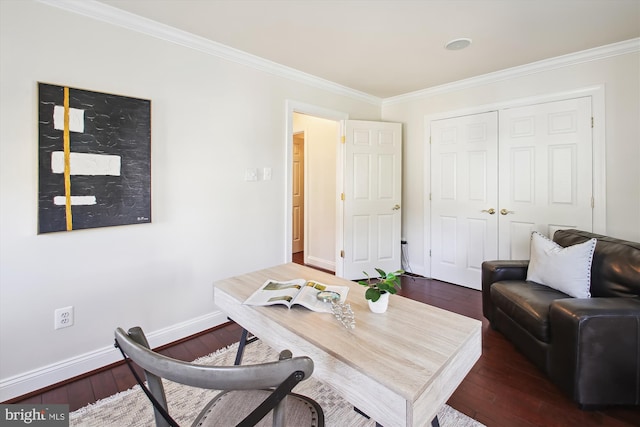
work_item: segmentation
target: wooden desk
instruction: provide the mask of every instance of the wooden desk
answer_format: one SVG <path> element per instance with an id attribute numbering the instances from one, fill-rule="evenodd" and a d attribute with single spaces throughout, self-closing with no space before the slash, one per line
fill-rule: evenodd
<path id="1" fill-rule="evenodd" d="M 365 288 L 355 283 L 297 264 L 287 264 L 215 282 L 214 302 L 226 315 L 276 350 L 290 349 L 294 355 L 307 355 L 313 359 L 315 365 L 314 376 L 334 387 L 348 401 L 385 427 L 429 425 L 433 419 L 479 358 L 481 353 L 481 322 L 396 295 L 392 295 L 387 313 L 377 314 L 371 313 L 364 297 Z M 330 314 L 313 312 L 300 307 L 289 310 L 283 306 L 258 307 L 242 305 L 243 301 L 268 279 L 287 280 L 297 278 L 312 279 L 328 284 L 345 285 L 351 287 L 347 299 L 355 313 L 356 329 L 347 329 Z"/>

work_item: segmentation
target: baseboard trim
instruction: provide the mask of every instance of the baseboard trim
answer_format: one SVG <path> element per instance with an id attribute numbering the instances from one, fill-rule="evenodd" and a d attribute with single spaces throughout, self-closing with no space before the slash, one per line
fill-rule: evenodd
<path id="1" fill-rule="evenodd" d="M 311 266 L 323 269 L 329 271 L 335 271 L 336 266 L 335 263 L 329 260 L 319 258 L 311 256 L 307 256 L 305 260 L 305 264 Z"/>
<path id="2" fill-rule="evenodd" d="M 120 360 L 122 356 L 111 344 L 104 347 L 40 368 L 8 378 L 0 380 L 0 403 L 61 382 L 114 363 Z M 222 324 L 228 321 L 227 317 L 221 311 L 217 311 L 146 334 L 152 348 L 161 346 Z"/>

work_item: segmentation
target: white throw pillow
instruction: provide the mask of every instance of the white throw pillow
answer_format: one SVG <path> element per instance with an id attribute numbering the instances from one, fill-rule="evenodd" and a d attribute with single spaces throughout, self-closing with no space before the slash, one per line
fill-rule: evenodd
<path id="1" fill-rule="evenodd" d="M 534 231 L 531 236 L 530 260 L 526 279 L 552 288 L 577 298 L 590 298 L 590 278 L 592 259 L 597 241 L 594 237 L 588 241 L 564 248 L 540 233 Z"/>

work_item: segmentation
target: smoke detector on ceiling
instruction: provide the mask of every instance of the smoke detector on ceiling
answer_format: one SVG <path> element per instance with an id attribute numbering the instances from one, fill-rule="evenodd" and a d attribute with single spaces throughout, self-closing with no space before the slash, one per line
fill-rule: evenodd
<path id="1" fill-rule="evenodd" d="M 469 46 L 472 42 L 472 40 L 468 38 L 459 38 L 450 41 L 446 43 L 445 48 L 448 50 L 461 50 Z"/>

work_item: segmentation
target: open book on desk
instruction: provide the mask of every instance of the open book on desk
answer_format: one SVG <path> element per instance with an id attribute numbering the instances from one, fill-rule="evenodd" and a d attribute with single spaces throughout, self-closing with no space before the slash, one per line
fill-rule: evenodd
<path id="1" fill-rule="evenodd" d="M 264 306 L 281 304 L 290 308 L 295 305 L 299 305 L 316 312 L 321 312 L 332 313 L 331 303 L 318 299 L 319 292 L 334 292 L 339 294 L 340 298 L 338 302 L 344 303 L 349 290 L 348 286 L 326 285 L 312 280 L 308 281 L 301 279 L 286 281 L 268 280 L 243 303 L 249 305 Z"/>

